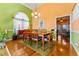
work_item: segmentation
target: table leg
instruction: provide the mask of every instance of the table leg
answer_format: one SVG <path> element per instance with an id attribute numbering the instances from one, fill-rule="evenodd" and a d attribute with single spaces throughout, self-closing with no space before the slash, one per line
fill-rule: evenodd
<path id="1" fill-rule="evenodd" d="M 36 42 L 36 48 L 38 48 L 38 39 Z"/>
<path id="2" fill-rule="evenodd" d="M 48 35 L 48 49 L 50 46 L 50 40 Z"/>
<path id="3" fill-rule="evenodd" d="M 44 36 L 42 36 L 42 48 L 44 52 Z"/>

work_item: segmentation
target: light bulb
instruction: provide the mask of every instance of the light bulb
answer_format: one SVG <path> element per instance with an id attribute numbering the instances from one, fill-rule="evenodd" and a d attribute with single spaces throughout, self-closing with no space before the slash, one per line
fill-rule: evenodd
<path id="1" fill-rule="evenodd" d="M 38 16 L 33 16 L 36 18 L 38 18 Z"/>
<path id="2" fill-rule="evenodd" d="M 40 17 L 40 13 L 38 13 L 39 18 Z"/>
<path id="3" fill-rule="evenodd" d="M 30 14 L 33 16 L 34 16 L 34 13 Z"/>
<path id="4" fill-rule="evenodd" d="M 35 15 L 37 15 L 37 12 L 35 12 Z"/>

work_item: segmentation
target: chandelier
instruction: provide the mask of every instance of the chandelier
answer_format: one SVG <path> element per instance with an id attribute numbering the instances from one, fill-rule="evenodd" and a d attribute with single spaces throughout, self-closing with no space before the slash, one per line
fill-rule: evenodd
<path id="1" fill-rule="evenodd" d="M 40 13 L 39 13 L 36 11 L 32 13 L 32 17 L 37 18 L 41 17 L 40 16 Z"/>
<path id="2" fill-rule="evenodd" d="M 40 17 L 40 13 L 38 12 L 37 11 L 37 7 L 36 9 L 37 5 L 35 5 L 35 11 L 33 12 L 32 13 L 31 15 L 33 16 L 31 17 L 38 18 Z"/>

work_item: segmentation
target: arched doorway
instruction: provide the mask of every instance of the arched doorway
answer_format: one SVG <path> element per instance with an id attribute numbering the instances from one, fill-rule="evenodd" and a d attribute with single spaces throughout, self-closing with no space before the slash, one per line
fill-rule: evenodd
<path id="1" fill-rule="evenodd" d="M 15 15 L 14 20 L 14 32 L 16 32 L 16 35 L 18 30 L 29 29 L 30 25 L 29 27 L 29 20 L 28 16 L 24 13 L 23 12 L 19 12 Z"/>

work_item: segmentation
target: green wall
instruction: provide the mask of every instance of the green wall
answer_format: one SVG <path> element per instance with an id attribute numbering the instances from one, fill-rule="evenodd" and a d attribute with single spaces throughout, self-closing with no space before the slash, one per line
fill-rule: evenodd
<path id="1" fill-rule="evenodd" d="M 5 30 L 6 29 L 12 31 L 13 29 L 13 17 L 17 14 L 15 13 L 22 12 L 26 13 L 29 18 L 30 22 L 30 25 L 32 25 L 32 18 L 31 14 L 32 10 L 26 7 L 21 4 L 17 3 L 0 3 L 0 32 Z M 32 27 L 33 26 L 29 27 L 32 28 Z"/>
<path id="2" fill-rule="evenodd" d="M 27 8 L 24 6 L 20 4 L 12 4 L 9 3 L 5 4 L 0 4 L 0 29 L 9 29 L 10 30 L 11 29 L 12 31 L 13 27 L 13 18 L 11 18 L 15 16 L 17 12 L 23 12 L 27 14 L 30 20 L 32 19 L 31 14 L 32 11 L 28 8 Z"/>
<path id="3" fill-rule="evenodd" d="M 79 55 L 79 49 L 78 45 L 79 39 L 79 33 L 76 32 L 72 32 L 72 42 L 73 46 L 75 49 L 78 55 Z"/>

